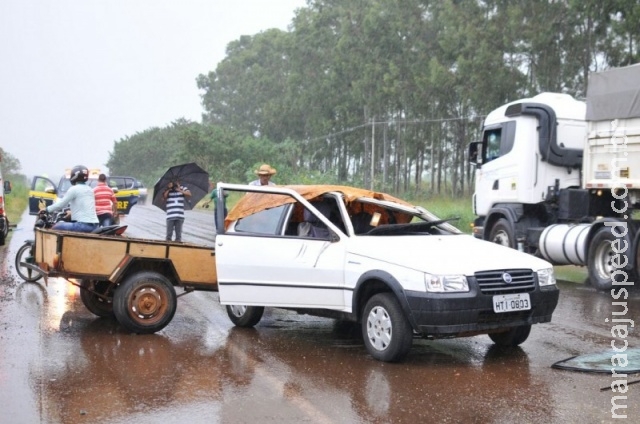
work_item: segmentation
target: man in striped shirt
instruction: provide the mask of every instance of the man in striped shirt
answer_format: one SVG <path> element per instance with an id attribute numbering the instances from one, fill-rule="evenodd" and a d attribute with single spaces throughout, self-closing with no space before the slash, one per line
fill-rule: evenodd
<path id="1" fill-rule="evenodd" d="M 174 231 L 175 233 L 175 241 L 180 242 L 182 241 L 182 228 L 184 220 L 185 201 L 191 197 L 191 193 L 187 187 L 181 185 L 179 181 L 175 181 L 169 183 L 163 194 L 163 197 L 166 203 L 166 217 L 167 221 L 166 238 L 167 241 L 171 241 Z"/>
<path id="2" fill-rule="evenodd" d="M 114 224 L 114 214 L 117 209 L 117 200 L 113 191 L 106 183 L 106 174 L 100 174 L 98 178 L 98 183 L 94 189 L 96 213 L 101 226 L 108 226 Z"/>

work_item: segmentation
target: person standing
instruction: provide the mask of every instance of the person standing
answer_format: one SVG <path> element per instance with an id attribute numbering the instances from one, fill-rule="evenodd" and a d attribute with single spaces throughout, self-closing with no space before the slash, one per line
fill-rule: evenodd
<path id="1" fill-rule="evenodd" d="M 104 227 L 106 226 L 113 225 L 114 221 L 114 216 L 117 210 L 117 200 L 111 187 L 108 186 L 106 182 L 107 179 L 105 174 L 99 174 L 97 186 L 93 190 L 95 198 L 96 212 L 100 225 Z"/>
<path id="2" fill-rule="evenodd" d="M 175 241 L 180 242 L 182 241 L 182 229 L 185 217 L 184 213 L 185 207 L 185 203 L 191 196 L 190 190 L 186 187 L 181 185 L 179 180 L 168 183 L 167 187 L 163 193 L 163 199 L 165 200 L 167 225 L 166 234 L 166 240 L 171 241 L 175 231 Z"/>
<path id="3" fill-rule="evenodd" d="M 72 221 L 61 221 L 55 224 L 52 229 L 58 230 L 82 232 L 91 232 L 97 228 L 99 223 L 96 212 L 95 201 L 93 189 L 85 184 L 88 179 L 89 169 L 79 164 L 71 170 L 70 181 L 72 185 L 67 191 L 62 199 L 46 207 L 46 212 L 53 212 L 61 210 L 69 204 Z"/>
<path id="4" fill-rule="evenodd" d="M 249 185 L 259 186 L 270 185 L 277 185 L 271 181 L 271 176 L 276 174 L 276 169 L 267 164 L 263 164 L 256 170 L 254 172 L 258 177 L 258 179 L 250 182 Z"/>
<path id="5" fill-rule="evenodd" d="M 207 208 L 213 201 L 214 207 L 214 216 L 217 216 L 217 199 L 218 197 L 217 188 L 215 185 L 211 184 L 211 186 L 213 186 L 212 190 L 209 196 L 210 198 L 205 204 Z M 225 219 L 228 213 L 226 202 L 228 195 L 229 194 L 225 192 L 224 197 L 224 215 Z"/>

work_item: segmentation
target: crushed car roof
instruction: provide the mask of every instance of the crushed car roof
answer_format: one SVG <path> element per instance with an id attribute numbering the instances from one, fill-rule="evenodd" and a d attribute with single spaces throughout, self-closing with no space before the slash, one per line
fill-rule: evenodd
<path id="1" fill-rule="evenodd" d="M 269 186 L 275 188 L 287 188 L 295 191 L 308 201 L 315 199 L 327 193 L 334 192 L 339 192 L 343 194 L 347 205 L 355 200 L 359 198 L 366 197 L 395 203 L 405 206 L 413 207 L 413 205 L 405 201 L 385 193 L 364 189 L 347 186 L 337 185 L 286 185 L 282 186 Z M 225 226 L 234 221 L 261 211 L 286 204 L 295 202 L 294 198 L 277 194 L 260 192 L 249 192 L 244 195 L 229 213 L 225 221 Z"/>

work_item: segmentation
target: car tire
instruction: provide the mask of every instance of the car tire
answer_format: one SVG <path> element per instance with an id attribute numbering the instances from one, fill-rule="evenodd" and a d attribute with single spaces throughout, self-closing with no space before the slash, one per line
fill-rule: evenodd
<path id="1" fill-rule="evenodd" d="M 239 327 L 250 328 L 258 324 L 262 317 L 264 312 L 264 307 L 237 305 L 227 305 L 226 308 L 227 314 L 234 325 Z"/>
<path id="2" fill-rule="evenodd" d="M 413 340 L 413 333 L 412 328 L 397 299 L 392 293 L 380 293 L 371 297 L 364 308 L 361 323 L 365 347 L 371 356 L 378 360 L 386 362 L 398 362 L 405 358 L 411 348 Z"/>
<path id="3" fill-rule="evenodd" d="M 499 346 L 506 347 L 514 347 L 524 343 L 527 339 L 530 333 L 531 329 L 531 325 L 529 324 L 512 328 L 507 331 L 498 333 L 490 333 L 489 336 L 494 343 Z"/>

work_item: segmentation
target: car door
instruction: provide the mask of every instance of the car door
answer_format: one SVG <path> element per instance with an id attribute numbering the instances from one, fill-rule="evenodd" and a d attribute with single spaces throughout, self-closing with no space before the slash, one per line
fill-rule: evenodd
<path id="1" fill-rule="evenodd" d="M 345 235 L 324 217 L 317 217 L 326 223 L 331 234 L 323 239 L 298 235 L 296 218 L 294 212 L 301 199 L 295 199 L 294 203 L 284 203 L 292 200 L 293 194 L 283 194 L 283 203 L 279 206 L 259 211 L 231 224 L 227 231 L 220 231 L 216 237 L 216 262 L 220 300 L 222 304 L 307 308 L 345 309 L 344 282 Z M 311 213 L 321 215 L 317 210 L 305 202 Z"/>
<path id="2" fill-rule="evenodd" d="M 133 177 L 115 176 L 110 176 L 107 181 L 109 186 L 114 189 L 117 202 L 117 210 L 119 214 L 125 215 L 130 213 L 131 207 L 138 203 L 139 195 L 139 191 L 135 186 L 135 180 Z"/>
<path id="3" fill-rule="evenodd" d="M 41 201 L 44 206 L 50 205 L 56 201 L 58 197 L 58 190 L 54 182 L 45 176 L 35 176 L 32 181 L 29 193 L 29 211 L 30 215 L 37 215 L 39 210 L 41 209 Z"/>

